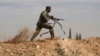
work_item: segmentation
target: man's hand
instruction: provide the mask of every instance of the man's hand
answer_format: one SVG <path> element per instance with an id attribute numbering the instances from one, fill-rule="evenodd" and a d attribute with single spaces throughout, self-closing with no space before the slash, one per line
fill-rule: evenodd
<path id="1" fill-rule="evenodd" d="M 60 20 L 64 21 L 64 19 L 62 19 L 54 18 L 54 16 L 50 16 L 49 15 L 50 19 L 59 21 Z"/>
<path id="2" fill-rule="evenodd" d="M 51 18 L 53 21 L 54 17 L 55 16 L 50 16 L 50 20 Z"/>
<path id="3" fill-rule="evenodd" d="M 64 19 L 62 19 L 54 18 L 54 20 L 60 21 L 60 20 L 64 21 Z"/>

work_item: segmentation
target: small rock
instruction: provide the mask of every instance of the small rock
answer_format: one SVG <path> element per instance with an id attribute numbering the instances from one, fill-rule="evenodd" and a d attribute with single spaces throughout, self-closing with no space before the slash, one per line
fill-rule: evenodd
<path id="1" fill-rule="evenodd" d="M 6 49 L 6 52 L 10 52 L 10 49 Z"/>
<path id="2" fill-rule="evenodd" d="M 11 56 L 15 55 L 13 54 L 15 53 L 10 53 Z"/>
<path id="3" fill-rule="evenodd" d="M 38 49 L 41 47 L 38 45 L 35 47 Z"/>

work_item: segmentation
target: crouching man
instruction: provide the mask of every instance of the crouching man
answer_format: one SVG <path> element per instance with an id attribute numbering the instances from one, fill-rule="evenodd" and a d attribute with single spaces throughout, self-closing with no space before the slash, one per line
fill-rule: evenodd
<path id="1" fill-rule="evenodd" d="M 51 19 L 52 21 L 54 18 L 54 17 L 49 15 L 49 14 L 51 10 L 51 6 L 46 6 L 45 10 L 41 13 L 38 21 L 37 24 L 36 30 L 32 37 L 30 41 L 33 41 L 39 33 L 43 27 L 44 28 L 49 29 L 51 37 L 52 40 L 54 37 L 55 37 L 53 27 L 47 22 Z"/>

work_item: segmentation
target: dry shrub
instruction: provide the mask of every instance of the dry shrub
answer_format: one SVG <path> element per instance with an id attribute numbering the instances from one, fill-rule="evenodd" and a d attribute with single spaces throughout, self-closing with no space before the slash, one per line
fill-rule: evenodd
<path id="1" fill-rule="evenodd" d="M 28 28 L 25 28 L 21 30 L 20 31 L 13 39 L 6 41 L 6 43 L 17 43 L 25 41 L 27 41 L 30 35 L 29 30 Z"/>

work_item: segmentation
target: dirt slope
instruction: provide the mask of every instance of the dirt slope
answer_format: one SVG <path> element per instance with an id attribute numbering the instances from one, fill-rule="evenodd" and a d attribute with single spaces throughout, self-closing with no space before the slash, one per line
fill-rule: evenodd
<path id="1" fill-rule="evenodd" d="M 48 40 L 47 39 L 43 40 L 38 40 L 31 42 L 27 42 L 13 43 L 0 43 L 0 56 L 100 56 L 100 38 L 98 37 L 90 37 L 92 38 L 88 38 L 83 40 L 78 40 L 64 39 L 65 40 L 60 39 Z"/>

